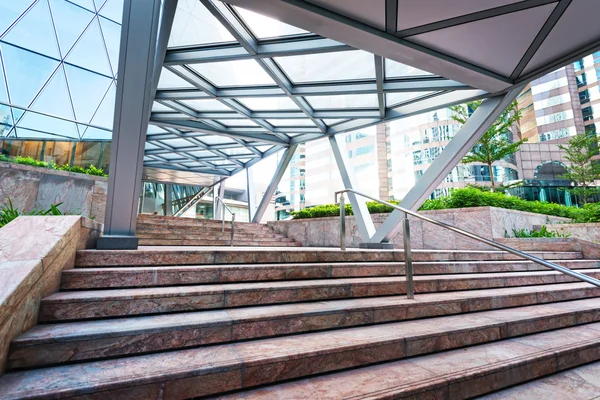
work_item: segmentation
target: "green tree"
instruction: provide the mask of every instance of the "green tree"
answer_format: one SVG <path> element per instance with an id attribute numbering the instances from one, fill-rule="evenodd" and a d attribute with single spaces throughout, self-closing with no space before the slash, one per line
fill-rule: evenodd
<path id="1" fill-rule="evenodd" d="M 573 194 L 581 196 L 584 203 L 587 203 L 588 197 L 598 192 L 597 188 L 591 186 L 594 182 L 600 178 L 600 163 L 592 158 L 598 154 L 598 139 L 596 135 L 584 133 L 575 135 L 571 137 L 566 145 L 559 145 L 559 148 L 566 152 L 565 158 L 571 164 L 566 166 L 567 172 L 560 177 L 566 180 L 569 180 L 576 183 L 578 187 L 568 190 Z"/>
<path id="2" fill-rule="evenodd" d="M 495 179 L 493 171 L 493 163 L 501 160 L 517 152 L 519 148 L 527 139 L 520 140 L 515 142 L 511 140 L 511 134 L 510 129 L 521 119 L 522 113 L 518 108 L 518 104 L 515 100 L 507 108 L 483 135 L 470 152 L 463 158 L 462 163 L 481 163 L 487 165 L 490 171 L 491 187 L 491 192 L 495 191 Z M 482 101 L 474 101 L 466 104 L 450 107 L 454 114 L 451 118 L 462 125 L 466 123 L 471 114 L 479 107 Z"/>

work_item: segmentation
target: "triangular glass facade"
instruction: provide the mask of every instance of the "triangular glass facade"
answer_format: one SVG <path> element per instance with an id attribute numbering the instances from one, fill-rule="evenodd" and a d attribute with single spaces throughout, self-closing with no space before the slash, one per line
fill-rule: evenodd
<path id="1" fill-rule="evenodd" d="M 0 2 L 0 137 L 65 140 L 110 140 L 111 136 L 119 46 L 120 25 L 122 16 L 123 0 L 20 0 Z"/>

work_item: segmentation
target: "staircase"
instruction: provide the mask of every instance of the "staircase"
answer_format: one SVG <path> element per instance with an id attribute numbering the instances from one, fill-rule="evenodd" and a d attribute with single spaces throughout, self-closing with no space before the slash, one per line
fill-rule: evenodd
<path id="1" fill-rule="evenodd" d="M 477 396 L 600 360 L 600 288 L 497 251 L 414 251 L 416 300 L 405 299 L 403 251 L 300 249 L 144 249 L 133 251 L 78 251 L 75 268 L 63 272 L 60 291 L 41 301 L 39 325 L 12 341 L 6 374 L 0 377 L 0 399 L 82 398 L 89 399 L 177 399 L 220 396 L 224 399 L 397 399 L 458 399 Z M 584 259 L 579 247 L 542 250 L 531 253 L 595 277 L 600 277 L 600 261 Z"/>
<path id="2" fill-rule="evenodd" d="M 138 215 L 136 235 L 139 239 L 139 245 L 145 246 L 229 246 L 231 242 L 231 222 L 226 220 L 224 231 L 222 233 L 222 221 L 216 220 L 197 219 L 148 215 Z M 296 247 L 301 245 L 292 239 L 276 232 L 270 227 L 265 224 L 249 223 L 235 221 L 233 246 L 271 247 Z"/>

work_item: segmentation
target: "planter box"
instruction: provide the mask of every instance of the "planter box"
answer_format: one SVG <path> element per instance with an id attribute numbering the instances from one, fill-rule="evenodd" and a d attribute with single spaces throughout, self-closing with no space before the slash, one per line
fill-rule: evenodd
<path id="1" fill-rule="evenodd" d="M 556 217 L 545 215 L 493 207 L 474 207 L 467 208 L 427 211 L 421 212 L 421 214 L 491 240 L 505 237 L 506 232 L 512 235 L 512 229 L 532 229 L 538 225 L 560 224 L 570 222 L 567 218 Z M 339 247 L 339 232 L 340 221 L 339 217 L 327 217 L 323 218 L 268 222 L 276 231 L 292 238 L 306 247 Z M 493 248 L 484 244 L 410 216 L 411 236 L 412 249 L 428 249 L 451 250 L 459 249 L 472 250 L 489 250 Z M 347 216 L 346 221 L 346 247 L 358 247 L 361 242 L 355 222 L 354 216 Z M 377 229 L 390 214 L 373 214 L 372 218 Z M 392 240 L 396 248 L 402 248 L 403 239 L 401 230 Z"/>

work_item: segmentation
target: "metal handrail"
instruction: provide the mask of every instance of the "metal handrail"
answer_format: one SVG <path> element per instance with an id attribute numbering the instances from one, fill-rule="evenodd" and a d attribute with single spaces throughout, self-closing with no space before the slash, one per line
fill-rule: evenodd
<path id="1" fill-rule="evenodd" d="M 350 192 L 400 211 L 404 213 L 403 227 L 404 231 L 404 246 L 407 288 L 407 297 L 412 299 L 414 295 L 413 278 L 412 254 L 410 247 L 410 234 L 408 214 L 422 220 L 447 229 L 459 234 L 470 238 L 515 255 L 591 284 L 600 287 L 600 280 L 591 277 L 574 271 L 568 268 L 564 267 L 496 242 L 468 232 L 447 224 L 424 216 L 412 211 L 391 203 L 370 196 L 352 189 L 345 189 L 335 193 L 335 202 L 337 203 L 338 194 L 342 194 L 340 201 L 340 215 L 341 219 L 340 230 L 340 249 L 345 250 L 345 219 L 344 198 L 343 193 Z"/>
<path id="2" fill-rule="evenodd" d="M 222 216 L 222 233 L 224 233 L 225 221 L 225 210 L 229 211 L 232 216 L 231 225 L 231 235 L 230 246 L 233 246 L 234 236 L 234 230 L 235 214 L 224 202 L 220 197 L 215 197 L 216 202 L 221 202 L 221 203 L 223 207 Z"/>

